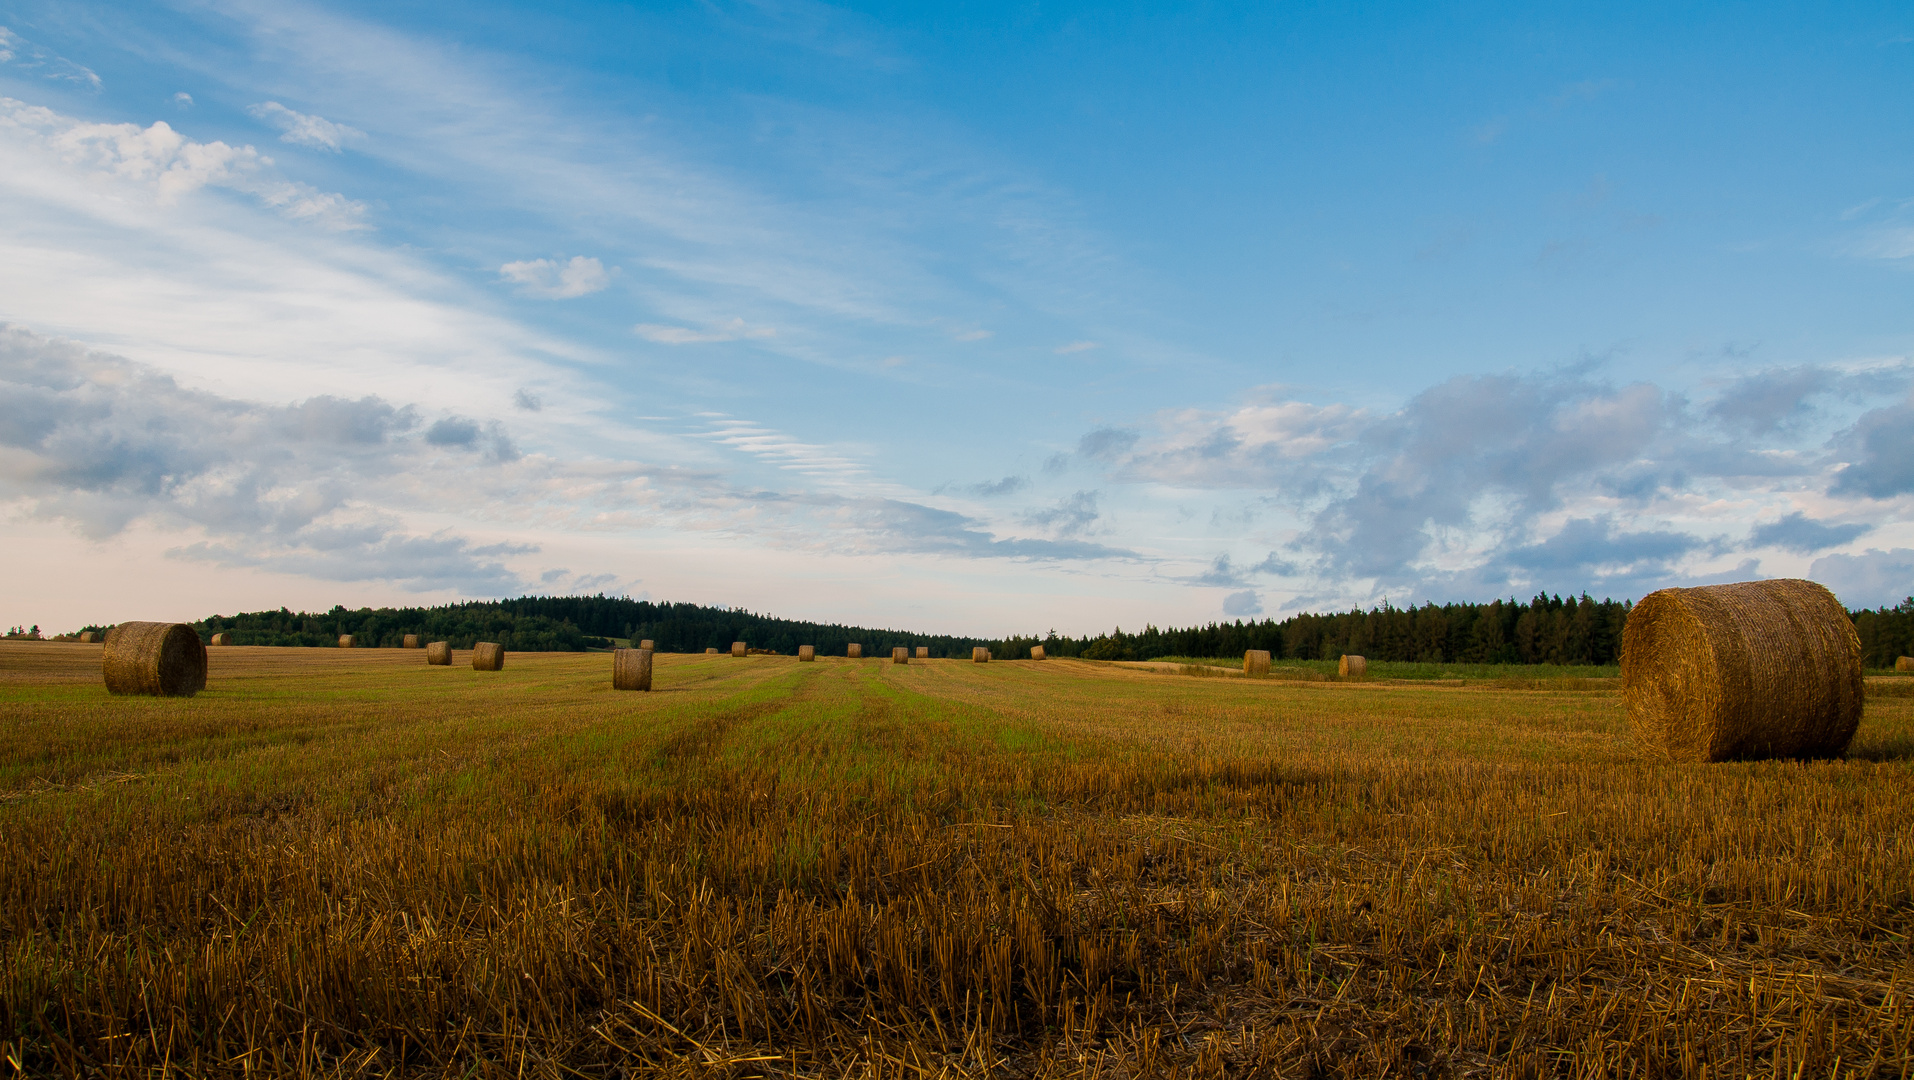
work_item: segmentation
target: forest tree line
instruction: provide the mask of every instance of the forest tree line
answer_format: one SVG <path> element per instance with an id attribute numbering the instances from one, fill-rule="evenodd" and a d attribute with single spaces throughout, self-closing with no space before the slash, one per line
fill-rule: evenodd
<path id="1" fill-rule="evenodd" d="M 821 655 L 843 655 L 851 642 L 861 644 L 867 656 L 887 655 L 892 646 L 927 647 L 935 657 L 968 658 L 974 646 L 988 647 L 998 659 L 1025 658 L 1031 646 L 1042 644 L 1050 656 L 1114 660 L 1148 660 L 1166 656 L 1237 657 L 1249 649 L 1268 650 L 1275 659 L 1333 660 L 1350 653 L 1384 662 L 1612 665 L 1619 661 L 1622 630 L 1633 603 L 1584 596 L 1539 595 L 1529 600 L 1378 608 L 1181 628 L 1156 628 L 1079 637 L 1045 634 L 991 638 L 929 634 L 776 618 L 737 609 L 602 596 L 532 597 L 421 608 L 333 609 L 324 613 L 274 611 L 210 617 L 195 624 L 205 638 L 224 631 L 235 645 L 333 646 L 344 633 L 366 647 L 398 647 L 406 633 L 468 649 L 475 641 L 496 641 L 510 651 L 574 651 L 610 647 L 615 639 L 653 639 L 659 651 L 700 653 L 709 647 L 727 651 L 734 640 L 781 654 L 794 654 L 799 645 L 814 645 Z M 1913 596 L 1897 606 L 1851 612 L 1868 668 L 1892 667 L 1897 656 L 1914 654 L 1914 600 Z"/>

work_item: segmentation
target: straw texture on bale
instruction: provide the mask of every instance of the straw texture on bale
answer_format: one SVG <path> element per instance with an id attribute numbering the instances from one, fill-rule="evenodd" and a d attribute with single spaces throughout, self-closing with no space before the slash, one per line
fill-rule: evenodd
<path id="1" fill-rule="evenodd" d="M 930 651 L 928 647 L 919 646 L 915 648 L 914 658 L 919 659 L 928 659 Z"/>
<path id="2" fill-rule="evenodd" d="M 987 663 L 991 657 L 988 649 L 983 646 L 973 647 L 973 654 L 972 658 L 974 663 Z"/>
<path id="3" fill-rule="evenodd" d="M 406 649 L 415 649 L 419 648 L 421 644 L 419 635 L 415 634 L 408 634 L 403 636 L 403 640 L 402 647 Z"/>
<path id="4" fill-rule="evenodd" d="M 1826 587 L 1802 579 L 1775 580 L 1662 590 L 1650 594 L 1630 611 L 1624 629 L 1621 660 L 1622 694 L 1636 738 L 1648 749 L 1679 761 L 1718 761 L 1778 757 L 1825 757 L 1843 753 L 1858 726 L 1863 706 L 1863 672 L 1860 641 L 1844 608 Z"/>
<path id="5" fill-rule="evenodd" d="M 1345 678 L 1362 678 L 1366 676 L 1367 662 L 1365 657 L 1360 655 L 1346 654 L 1340 658 L 1338 665 L 1338 675 Z"/>
<path id="6" fill-rule="evenodd" d="M 78 640 L 82 643 L 93 643 L 98 640 L 95 632 L 91 631 L 84 631 L 79 634 Z"/>
<path id="7" fill-rule="evenodd" d="M 230 644 L 230 635 L 224 632 L 212 634 L 209 645 L 221 647 L 226 646 Z"/>
<path id="8" fill-rule="evenodd" d="M 906 647 L 894 647 L 892 651 L 892 660 L 893 664 L 903 664 L 907 665 L 909 661 L 909 649 Z"/>
<path id="9" fill-rule="evenodd" d="M 637 648 L 655 651 L 655 642 L 651 639 L 643 639 L 638 643 Z"/>
<path id="10" fill-rule="evenodd" d="M 116 695 L 191 696 L 206 686 L 207 654 L 197 632 L 183 623 L 125 622 L 106 632 L 101 666 L 107 691 Z"/>
<path id="11" fill-rule="evenodd" d="M 652 687 L 653 650 L 644 648 L 636 649 L 622 648 L 614 650 L 613 677 L 613 689 L 624 691 L 650 691 Z"/>
<path id="12" fill-rule="evenodd" d="M 1038 645 L 1031 648 L 1030 655 L 1031 659 L 1039 661 L 1046 659 L 1045 646 Z"/>
<path id="13" fill-rule="evenodd" d="M 1914 671 L 1914 657 L 1903 656 L 1896 659 L 1895 667 L 1895 671 Z M 85 634 L 82 639 L 85 640 Z"/>
<path id="14" fill-rule="evenodd" d="M 500 644 L 488 642 L 477 642 L 474 646 L 472 665 L 475 671 L 498 671 L 502 669 L 504 658 L 504 650 Z"/>
<path id="15" fill-rule="evenodd" d="M 745 657 L 747 654 L 747 642 L 735 641 L 731 645 L 729 654 L 733 657 Z"/>
<path id="16" fill-rule="evenodd" d="M 847 657 L 852 658 L 862 658 L 862 648 L 861 644 L 855 643 L 847 644 Z"/>
<path id="17" fill-rule="evenodd" d="M 815 658 L 815 647 L 811 645 L 801 645 L 798 650 L 798 660 L 801 662 L 814 662 Z"/>
<path id="18" fill-rule="evenodd" d="M 1251 676 L 1267 676 L 1271 669 L 1271 654 L 1265 650 L 1246 650 L 1243 663 L 1244 674 Z"/>
<path id="19" fill-rule="evenodd" d="M 339 648 L 354 648 L 354 635 L 346 634 L 339 636 L 337 644 Z"/>
<path id="20" fill-rule="evenodd" d="M 451 662 L 451 649 L 448 642 L 441 641 L 428 644 L 426 648 L 426 658 L 428 665 L 443 666 L 449 666 Z"/>

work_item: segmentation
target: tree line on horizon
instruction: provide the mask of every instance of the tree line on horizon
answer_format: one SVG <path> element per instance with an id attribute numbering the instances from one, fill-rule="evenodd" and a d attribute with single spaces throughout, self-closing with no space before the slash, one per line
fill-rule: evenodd
<path id="1" fill-rule="evenodd" d="M 194 624 L 204 638 L 223 631 L 235 645 L 332 647 L 344 633 L 367 647 L 398 647 L 407 633 L 469 649 L 478 640 L 498 642 L 509 651 L 579 651 L 612 647 L 615 639 L 652 639 L 659 651 L 700 653 L 709 647 L 727 651 L 733 641 L 787 655 L 808 643 L 824 655 L 843 655 L 849 643 L 863 644 L 866 655 L 886 655 L 893 646 L 927 647 L 933 656 L 967 659 L 978 645 L 1002 659 L 1022 659 L 1038 644 L 1051 656 L 1107 660 L 1148 660 L 1163 657 L 1235 657 L 1250 649 L 1268 650 L 1274 659 L 1335 660 L 1348 653 L 1386 662 L 1611 665 L 1619 662 L 1622 630 L 1632 602 L 1581 597 L 1538 595 L 1530 600 L 1373 608 L 1176 628 L 1157 628 L 1075 637 L 1048 634 L 992 638 L 928 634 L 777 618 L 738 609 L 604 596 L 538 596 L 421 608 L 333 609 L 323 613 L 269 611 L 210 617 Z M 1893 607 L 1851 611 L 1868 668 L 1892 668 L 1896 657 L 1914 653 L 1914 596 Z"/>

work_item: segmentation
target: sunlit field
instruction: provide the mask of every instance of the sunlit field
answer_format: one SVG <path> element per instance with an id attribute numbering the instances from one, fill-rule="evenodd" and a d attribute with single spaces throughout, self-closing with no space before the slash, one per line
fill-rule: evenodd
<path id="1" fill-rule="evenodd" d="M 98 645 L 1 642 L 0 665 L 0 1059 L 24 1074 L 389 1076 L 1536 1076 L 1900 1077 L 1913 1059 L 1914 679 L 1870 678 L 1865 720 L 1845 762 L 1668 765 L 1631 742 L 1611 669 L 1461 673 L 1454 678 L 1241 678 L 1201 663 L 966 662 L 659 655 L 654 693 L 613 692 L 608 654 L 512 654 L 500 673 L 426 666 L 420 651 L 214 648 L 208 689 L 193 700 L 110 698 L 100 684 Z"/>

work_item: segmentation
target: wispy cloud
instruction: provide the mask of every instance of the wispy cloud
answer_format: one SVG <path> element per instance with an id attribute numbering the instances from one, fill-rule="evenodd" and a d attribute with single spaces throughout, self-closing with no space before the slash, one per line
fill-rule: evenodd
<path id="1" fill-rule="evenodd" d="M 94 71 L 26 40 L 8 27 L 0 26 L 0 63 L 9 64 L 17 70 L 33 73 L 47 79 L 78 84 L 94 91 L 102 87 L 102 80 Z"/>
<path id="2" fill-rule="evenodd" d="M 1090 351 L 1099 347 L 1099 343 L 1092 341 L 1077 341 L 1059 346 L 1052 350 L 1055 355 L 1066 355 Z"/>
<path id="3" fill-rule="evenodd" d="M 249 114 L 281 130 L 280 141 L 339 154 L 346 142 L 365 138 L 365 133 L 353 127 L 332 122 L 318 116 L 297 112 L 275 101 L 268 101 L 249 106 Z"/>
<path id="4" fill-rule="evenodd" d="M 602 291 L 610 284 L 610 275 L 597 257 L 574 256 L 567 260 L 541 259 L 509 262 L 499 266 L 500 279 L 519 285 L 523 294 L 550 299 L 574 298 Z"/>
<path id="5" fill-rule="evenodd" d="M 697 344 L 771 338 L 776 336 L 775 328 L 764 326 L 748 326 L 742 318 L 735 318 L 726 323 L 700 329 L 660 324 L 642 323 L 633 328 L 634 332 L 647 340 L 662 344 L 675 345 Z"/>

